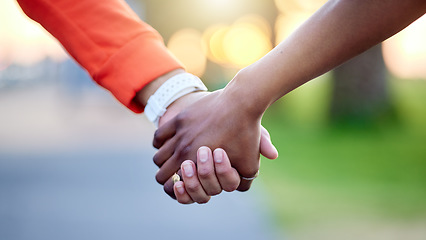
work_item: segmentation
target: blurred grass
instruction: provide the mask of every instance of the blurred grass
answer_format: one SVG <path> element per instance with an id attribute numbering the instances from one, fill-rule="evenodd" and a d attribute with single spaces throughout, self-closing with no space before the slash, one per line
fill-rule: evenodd
<path id="1" fill-rule="evenodd" d="M 302 231 L 316 224 L 326 222 L 353 221 L 368 221 L 424 221 L 426 217 L 426 80 L 408 80 L 392 79 L 390 83 L 391 91 L 399 118 L 399 122 L 387 122 L 375 127 L 363 128 L 347 128 L 332 126 L 327 123 L 327 116 L 330 86 L 329 76 L 326 75 L 305 85 L 288 95 L 272 106 L 264 116 L 263 124 L 270 132 L 274 143 L 279 150 L 280 156 L 276 161 L 262 160 L 261 177 L 270 195 L 270 203 L 274 210 L 279 224 L 290 232 L 295 229 Z"/>

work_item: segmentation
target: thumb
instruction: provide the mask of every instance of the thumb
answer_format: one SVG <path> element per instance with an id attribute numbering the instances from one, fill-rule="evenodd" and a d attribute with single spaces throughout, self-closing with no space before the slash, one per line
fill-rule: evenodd
<path id="1" fill-rule="evenodd" d="M 268 131 L 262 126 L 261 127 L 260 149 L 260 153 L 265 157 L 269 159 L 276 159 L 278 156 L 278 152 L 274 145 L 272 143 L 270 139 L 270 135 Z"/>

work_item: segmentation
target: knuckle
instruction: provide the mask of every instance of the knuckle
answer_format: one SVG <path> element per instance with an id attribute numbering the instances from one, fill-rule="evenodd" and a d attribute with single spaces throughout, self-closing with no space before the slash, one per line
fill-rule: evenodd
<path id="1" fill-rule="evenodd" d="M 165 185 L 164 185 L 163 189 L 165 193 L 171 197 L 172 199 L 176 199 L 176 197 L 174 193 L 173 187 L 172 187 Z"/>
<path id="2" fill-rule="evenodd" d="M 179 113 L 175 118 L 175 122 L 177 127 L 182 126 L 182 124 L 186 122 L 188 118 L 189 115 L 188 114 L 186 111 L 183 111 Z"/>
<path id="3" fill-rule="evenodd" d="M 213 169 L 208 168 L 204 167 L 200 167 L 199 165 L 198 174 L 199 178 L 206 179 L 210 178 L 214 173 Z"/>
<path id="4" fill-rule="evenodd" d="M 217 189 L 213 190 L 207 191 L 207 194 L 211 196 L 215 196 L 220 194 L 222 191 L 221 189 Z"/>
<path id="5" fill-rule="evenodd" d="M 234 183 L 223 187 L 223 190 L 227 192 L 232 192 L 236 190 L 237 190 L 238 186 L 238 183 Z"/>
<path id="6" fill-rule="evenodd" d="M 216 168 L 216 174 L 219 178 L 221 177 L 225 177 L 230 174 L 232 173 L 230 168 Z"/>
<path id="7" fill-rule="evenodd" d="M 200 185 L 196 183 L 192 182 L 189 182 L 185 184 L 185 187 L 188 193 L 189 192 L 194 193 L 199 191 L 200 187 Z"/>
<path id="8" fill-rule="evenodd" d="M 157 173 L 155 177 L 157 182 L 162 185 L 164 185 L 167 180 L 167 179 L 164 178 L 161 174 Z"/>
<path id="9" fill-rule="evenodd" d="M 177 157 L 177 161 L 182 162 L 185 160 L 189 159 L 193 159 L 189 157 L 191 153 L 193 148 L 188 144 L 186 142 L 182 141 L 176 148 L 176 149 L 175 153 Z"/>
<path id="10" fill-rule="evenodd" d="M 189 204 L 193 203 L 192 202 L 192 201 L 185 199 L 187 200 L 181 199 L 177 199 L 177 201 L 181 204 L 186 204 L 184 205 Z"/>
<path id="11" fill-rule="evenodd" d="M 161 156 L 159 154 L 155 154 L 153 157 L 153 162 L 159 167 L 161 167 L 162 163 Z"/>
<path id="12" fill-rule="evenodd" d="M 161 142 L 159 138 L 160 138 L 159 135 L 160 135 L 159 130 L 156 130 L 154 134 L 152 145 L 156 148 L 157 148 L 157 149 L 161 147 L 160 141 Z"/>
<path id="13" fill-rule="evenodd" d="M 209 202 L 210 198 L 208 197 L 204 198 L 202 198 L 196 202 L 199 204 L 205 204 Z"/>
<path id="14" fill-rule="evenodd" d="M 178 150 L 180 155 L 183 156 L 188 156 L 190 154 L 191 150 L 192 149 L 190 145 L 185 143 L 183 143 L 179 146 Z"/>
<path id="15" fill-rule="evenodd" d="M 158 139 L 159 138 L 160 132 L 162 130 L 158 129 L 154 132 L 154 139 Z"/>
<path id="16" fill-rule="evenodd" d="M 238 191 L 243 192 L 248 191 L 250 188 L 250 186 L 239 186 L 237 189 Z"/>

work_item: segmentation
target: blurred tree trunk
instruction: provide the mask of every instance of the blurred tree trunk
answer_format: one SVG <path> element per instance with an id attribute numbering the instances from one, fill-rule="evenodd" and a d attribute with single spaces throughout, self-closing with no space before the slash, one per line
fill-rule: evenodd
<path id="1" fill-rule="evenodd" d="M 360 55 L 352 59 L 333 70 L 333 84 L 330 114 L 332 122 L 337 123 L 353 125 L 368 125 L 378 123 L 384 120 L 390 119 L 394 117 L 393 110 L 386 79 L 387 73 L 383 58 L 381 45 L 377 45 Z"/>

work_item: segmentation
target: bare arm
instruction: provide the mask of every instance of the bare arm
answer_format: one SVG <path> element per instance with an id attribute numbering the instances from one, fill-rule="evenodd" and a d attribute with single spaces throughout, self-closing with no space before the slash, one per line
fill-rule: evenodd
<path id="1" fill-rule="evenodd" d="M 292 35 L 260 60 L 239 72 L 226 88 L 202 99 L 187 108 L 175 118 L 158 130 L 154 140 L 154 146 L 160 149 L 154 158 L 160 169 L 157 175 L 157 180 L 162 183 L 172 174 L 184 159 L 195 159 L 197 147 L 205 145 L 211 148 L 223 148 L 228 154 L 232 164 L 242 176 L 249 177 L 254 175 L 259 167 L 258 153 L 250 150 L 258 148 L 260 133 L 260 121 L 264 112 L 273 102 L 304 83 L 330 70 L 393 35 L 407 26 L 425 13 L 426 9 L 426 0 L 330 0 L 308 20 Z M 250 184 L 242 180 L 239 190 L 248 190 Z"/>
<path id="2" fill-rule="evenodd" d="M 260 60 L 241 71 L 229 85 L 227 89 L 240 99 L 244 99 L 244 105 L 255 106 L 255 109 L 248 109 L 259 114 L 263 113 L 272 103 L 287 93 L 308 81 L 334 68 L 395 34 L 423 15 L 426 11 L 426 0 L 382 0 L 378 1 L 370 0 L 330 0 L 309 19 L 293 34 Z"/>

